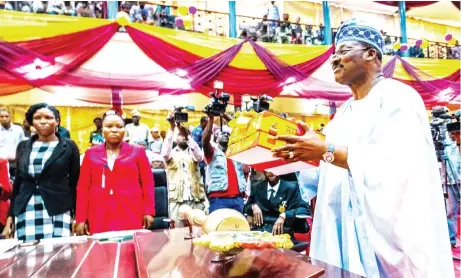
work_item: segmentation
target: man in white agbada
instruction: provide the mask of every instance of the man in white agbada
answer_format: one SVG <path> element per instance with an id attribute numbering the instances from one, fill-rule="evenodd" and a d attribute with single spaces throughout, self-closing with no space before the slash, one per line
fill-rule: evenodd
<path id="1" fill-rule="evenodd" d="M 300 173 L 300 187 L 304 199 L 309 200 L 316 194 L 317 198 L 312 234 L 310 257 L 367 277 L 455 277 L 439 172 L 427 115 L 423 101 L 417 92 L 409 86 L 394 80 L 384 78 L 381 69 L 383 38 L 379 31 L 355 20 L 351 20 L 341 25 L 336 37 L 336 52 L 331 62 L 336 81 L 351 88 L 354 97 L 342 105 L 335 117 L 324 129 L 325 143 L 304 123 L 299 122 L 307 131 L 303 137 L 279 136 L 289 144 L 274 151 L 274 155 L 292 161 L 322 160 L 320 168 Z"/>

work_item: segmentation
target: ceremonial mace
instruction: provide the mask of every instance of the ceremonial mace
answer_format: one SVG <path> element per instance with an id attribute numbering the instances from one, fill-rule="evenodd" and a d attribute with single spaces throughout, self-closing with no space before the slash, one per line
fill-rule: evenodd
<path id="1" fill-rule="evenodd" d="M 210 232 L 219 231 L 250 231 L 250 227 L 248 222 L 244 215 L 237 211 L 232 209 L 219 209 L 213 212 L 209 215 L 206 215 L 204 211 L 197 209 L 193 209 L 187 205 L 182 205 L 179 210 L 179 214 L 180 218 L 184 221 L 185 225 L 189 227 L 189 234 L 185 236 L 185 239 L 191 239 L 195 236 L 193 236 L 192 226 L 197 226 L 202 228 L 202 232 L 206 234 Z"/>

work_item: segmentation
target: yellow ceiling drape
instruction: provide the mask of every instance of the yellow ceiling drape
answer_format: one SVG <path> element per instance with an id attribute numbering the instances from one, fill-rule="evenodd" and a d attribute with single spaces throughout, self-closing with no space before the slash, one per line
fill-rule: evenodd
<path id="1" fill-rule="evenodd" d="M 31 14 L 19 12 L 0 10 L 0 39 L 8 42 L 24 41 L 44 38 L 73 33 L 113 23 L 112 20 L 88 18 L 65 16 L 42 14 Z"/>
<path id="2" fill-rule="evenodd" d="M 166 42 L 174 45 L 182 49 L 204 58 L 212 56 L 242 41 L 238 39 L 211 36 L 203 34 L 157 27 L 141 24 L 131 24 L 134 28 L 161 39 Z M 263 46 L 283 61 L 291 65 L 298 64 L 312 59 L 324 53 L 330 46 L 284 45 L 280 44 L 262 43 Z M 265 69 L 264 65 L 254 52 L 250 44 L 244 44 L 242 48 L 230 65 L 235 67 L 249 69 Z"/>
<path id="3" fill-rule="evenodd" d="M 412 58 L 403 58 L 416 68 L 431 76 L 435 79 L 442 78 L 450 75 L 456 71 L 460 69 L 460 60 L 436 59 Z M 406 71 L 401 64 L 402 63 L 397 63 L 395 69 L 393 77 L 405 80 L 414 80 Z M 424 79 L 427 80 L 432 80 L 430 79 Z M 424 76 L 421 77 L 424 78 Z"/>
<path id="4" fill-rule="evenodd" d="M 6 11 L 0 11 L 0 37 L 8 41 L 17 41 L 54 36 L 75 32 L 111 23 L 113 21 L 99 19 L 23 13 Z M 157 27 L 140 24 L 132 24 L 133 27 L 156 37 L 179 48 L 205 58 L 216 54 L 240 42 L 238 39 L 210 36 L 204 34 Z M 324 53 L 330 46 L 314 46 L 283 44 L 263 43 L 262 45 L 281 60 L 291 65 L 302 63 L 312 59 Z M 460 69 L 459 60 L 406 58 L 413 66 L 435 78 L 443 78 Z M 264 65 L 254 52 L 251 46 L 247 42 L 230 64 L 238 68 L 262 70 L 266 69 Z M 407 80 L 412 79 L 399 63 L 396 66 L 394 77 Z M 302 6 L 318 9 L 317 4 L 308 5 L 306 3 Z M 385 64 L 391 57 L 385 55 L 383 63 Z M 287 7 L 295 7 L 300 4 L 291 4 Z M 120 53 L 125 52 L 121 48 Z"/>

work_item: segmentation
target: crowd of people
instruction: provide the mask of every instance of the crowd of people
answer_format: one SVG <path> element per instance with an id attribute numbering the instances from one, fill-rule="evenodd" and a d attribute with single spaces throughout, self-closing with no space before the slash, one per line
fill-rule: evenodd
<path id="1" fill-rule="evenodd" d="M 204 115 L 197 126 L 185 126 L 176 122 L 172 113 L 168 120 L 170 127 L 169 131 L 160 131 L 157 126 L 151 127 L 141 122 L 141 113 L 135 109 L 131 111 L 131 120 L 126 121 L 115 111 L 109 110 L 102 116 L 94 119 L 95 130 L 89 136 L 90 148 L 82 153 L 71 139 L 68 130 L 60 126 L 60 113 L 56 108 L 45 103 L 40 103 L 30 107 L 26 113 L 23 125 L 13 124 L 7 109 L 0 109 L 1 128 L 0 135 L 0 225 L 4 238 L 14 237 L 27 241 L 45 238 L 92 234 L 106 231 L 139 229 L 152 227 L 155 211 L 153 170 L 167 171 L 169 216 L 179 226 L 184 225 L 179 214 L 181 206 L 185 205 L 210 213 L 221 208 L 231 208 L 246 214 L 255 219 L 253 229 L 293 235 L 295 231 L 307 233 L 307 225 L 294 224 L 296 214 L 310 215 L 310 207 L 301 197 L 296 178 L 279 177 L 267 172 L 256 173 L 246 166 L 225 157 L 231 130 L 226 124 L 220 129 L 215 123 L 213 114 Z M 279 218 L 281 205 L 286 210 Z M 226 120 L 231 120 L 231 116 L 225 115 Z"/>
<path id="2" fill-rule="evenodd" d="M 32 13 L 46 14 L 63 15 L 84 17 L 103 18 L 105 14 L 104 1 L 62 1 L 58 0 L 48 1 L 35 1 L 1 1 L 3 2 L 0 7 L 6 10 L 23 11 L 21 12 Z"/>
<path id="3" fill-rule="evenodd" d="M 69 137 L 69 132 L 60 126 L 61 116 L 56 108 L 45 103 L 33 104 L 24 115 L 30 128 L 29 139 L 23 129 L 13 125 L 8 109 L 0 108 L 0 213 L 4 237 L 15 237 L 24 241 L 123 230 L 150 229 L 155 221 L 155 182 L 152 168 L 165 168 L 168 182 L 169 217 L 181 227 L 181 207 L 185 205 L 209 213 L 224 208 L 233 209 L 248 216 L 253 230 L 290 235 L 309 231 L 307 223 L 303 218 L 311 214 L 310 200 L 316 195 L 315 209 L 309 255 L 314 259 L 342 268 L 361 276 L 374 277 L 389 276 L 454 277 L 451 247 L 456 247 L 455 229 L 459 206 L 446 208 L 442 181 L 451 188 L 447 190 L 448 202 L 459 201 L 460 167 L 459 142 L 459 111 L 457 128 L 449 129 L 446 121 L 430 125 L 424 101 L 415 89 L 397 80 L 385 78 L 382 71 L 384 40 L 382 33 L 363 21 L 351 19 L 339 28 L 331 64 L 336 83 L 351 87 L 352 97 L 343 104 L 330 123 L 321 129 L 326 139 L 299 120 L 296 135 L 276 135 L 274 139 L 282 143 L 271 150 L 273 157 L 288 164 L 320 161 L 320 165 L 279 177 L 268 171 L 258 172 L 225 156 L 232 130 L 227 126 L 215 127 L 215 111 L 206 112 L 199 125 L 187 128 L 174 111 L 167 118 L 170 127 L 164 136 L 156 129 L 141 123 L 141 112 L 132 110 L 130 124 L 116 111 L 111 109 L 94 121 L 96 129 L 88 138 L 93 145 L 82 156 L 76 144 Z M 437 132 L 446 134 L 442 143 L 431 129 L 444 125 Z M 443 178 L 439 173 L 442 160 L 450 170 Z M 148 155 L 149 151 L 163 162 L 154 164 Z M 436 109 L 432 115 L 443 120 L 445 116 Z M 228 122 L 233 118 L 222 112 L 219 117 Z"/>

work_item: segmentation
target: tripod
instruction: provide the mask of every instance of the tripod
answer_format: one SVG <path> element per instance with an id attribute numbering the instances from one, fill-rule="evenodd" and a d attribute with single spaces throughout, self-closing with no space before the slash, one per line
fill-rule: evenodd
<path id="1" fill-rule="evenodd" d="M 443 175 L 442 186 L 444 194 L 444 201 L 447 214 L 450 208 L 451 213 L 453 213 L 450 204 L 449 191 L 449 187 L 454 187 L 451 192 L 455 194 L 454 198 L 459 204 L 459 193 L 457 193 L 459 189 L 457 187 L 455 175 L 455 171 L 451 162 L 449 159 L 447 154 L 445 154 L 444 145 L 438 147 L 436 151 L 437 153 L 437 157 L 438 161 L 442 163 L 442 169 L 441 174 Z M 453 256 L 454 260 L 460 261 L 460 257 Z M 450 215 L 447 215 L 447 219 L 448 217 Z M 449 179 L 450 176 L 450 181 Z"/>

